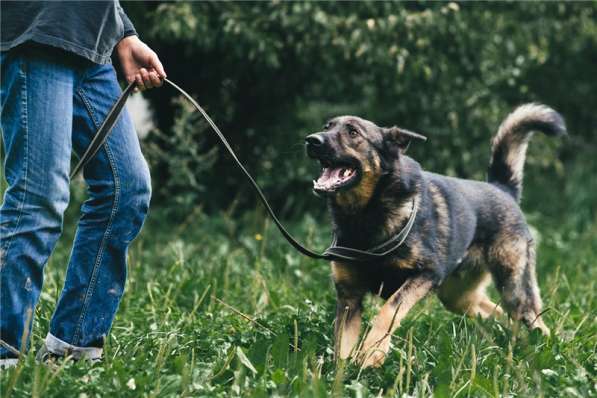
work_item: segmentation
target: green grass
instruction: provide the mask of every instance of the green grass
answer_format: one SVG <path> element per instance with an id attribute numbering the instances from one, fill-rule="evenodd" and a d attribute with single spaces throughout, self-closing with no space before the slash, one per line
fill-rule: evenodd
<path id="1" fill-rule="evenodd" d="M 541 234 L 539 254 L 539 278 L 546 309 L 545 318 L 554 335 L 546 339 L 504 319 L 494 320 L 467 319 L 448 312 L 431 296 L 413 310 L 394 335 L 392 350 L 383 368 L 362 370 L 353 364 L 335 363 L 332 356 L 335 297 L 328 264 L 307 259 L 290 249 L 259 211 L 233 220 L 225 215 L 209 217 L 197 211 L 181 223 L 168 222 L 168 217 L 155 209 L 143 232 L 131 250 L 128 288 L 106 346 L 104 362 L 97 364 L 63 362 L 54 367 L 35 364 L 33 349 L 17 369 L 2 372 L 1 396 L 85 397 L 106 396 L 138 396 L 157 397 L 180 396 L 415 396 L 460 397 L 470 396 L 587 397 L 596 395 L 595 293 L 597 246 L 595 222 L 582 234 L 564 226 L 541 227 L 538 217 L 529 216 Z M 32 343 L 34 349 L 41 345 L 64 277 L 76 206 L 70 212 L 65 234 L 46 269 L 46 284 L 36 313 Z M 329 236 L 313 219 L 308 217 L 292 226 L 292 230 L 310 245 L 323 248 Z M 370 320 L 379 301 L 371 297 L 365 319 Z"/>

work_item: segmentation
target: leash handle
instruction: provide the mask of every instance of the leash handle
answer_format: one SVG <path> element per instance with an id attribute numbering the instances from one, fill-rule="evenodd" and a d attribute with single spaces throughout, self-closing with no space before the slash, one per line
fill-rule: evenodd
<path id="1" fill-rule="evenodd" d="M 405 226 L 398 234 L 369 251 L 340 246 L 336 246 L 337 240 L 335 236 L 330 247 L 320 254 L 307 248 L 297 241 L 284 227 L 274 212 L 261 189 L 252 176 L 246 169 L 239 159 L 224 135 L 215 123 L 202 107 L 197 103 L 191 95 L 166 77 L 164 81 L 170 85 L 186 98 L 203 117 L 207 121 L 237 165 L 251 184 L 268 213 L 281 233 L 291 246 L 304 255 L 315 259 L 334 260 L 353 262 L 373 262 L 378 261 L 396 252 L 406 239 L 414 224 L 418 207 L 416 202 L 413 198 L 411 214 Z M 118 119 L 128 98 L 132 92 L 135 86 L 134 82 L 128 85 L 111 109 L 92 141 L 71 174 L 71 180 L 77 175 L 98 151 L 104 143 Z"/>

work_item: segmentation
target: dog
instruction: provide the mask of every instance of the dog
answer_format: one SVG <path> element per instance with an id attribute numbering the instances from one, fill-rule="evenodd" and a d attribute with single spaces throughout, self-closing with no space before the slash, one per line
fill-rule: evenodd
<path id="1" fill-rule="evenodd" d="M 364 250 L 383 243 L 402 230 L 416 208 L 414 224 L 402 246 L 390 255 L 375 263 L 331 261 L 332 278 L 337 292 L 337 304 L 335 324 L 335 355 L 342 359 L 350 358 L 365 367 L 382 365 L 390 347 L 390 338 L 402 320 L 416 303 L 433 291 L 448 310 L 461 314 L 485 317 L 503 314 L 501 306 L 491 301 L 485 290 L 493 278 L 501 297 L 501 303 L 510 317 L 521 321 L 531 329 L 539 329 L 545 336 L 550 333 L 541 316 L 542 305 L 535 272 L 536 246 L 519 205 L 522 189 L 523 169 L 528 143 L 535 130 L 554 137 L 567 134 L 564 120 L 560 114 L 546 106 L 532 103 L 517 107 L 502 123 L 493 139 L 487 182 L 460 179 L 423 171 L 419 163 L 404 153 L 412 141 L 425 140 L 424 136 L 399 127 L 380 127 L 370 121 L 354 116 L 341 116 L 331 119 L 320 132 L 307 136 L 305 142 L 307 155 L 321 163 L 322 173 L 313 183 L 313 191 L 327 200 L 338 245 Z M 377 294 L 386 300 L 373 322 L 370 330 L 358 347 L 361 325 L 362 299 L 368 293 Z"/>

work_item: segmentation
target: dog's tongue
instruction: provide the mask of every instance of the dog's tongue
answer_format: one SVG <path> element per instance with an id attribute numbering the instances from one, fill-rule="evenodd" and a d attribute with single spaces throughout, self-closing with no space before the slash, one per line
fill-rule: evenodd
<path id="1" fill-rule="evenodd" d="M 349 168 L 343 167 L 337 167 L 335 168 L 329 167 L 323 169 L 321 174 L 317 181 L 314 181 L 314 188 L 317 190 L 330 190 L 338 186 L 352 177 L 354 170 Z"/>

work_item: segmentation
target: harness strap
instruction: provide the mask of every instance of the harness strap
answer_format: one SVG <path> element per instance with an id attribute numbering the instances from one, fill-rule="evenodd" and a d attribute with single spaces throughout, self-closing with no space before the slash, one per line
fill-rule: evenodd
<path id="1" fill-rule="evenodd" d="M 346 261 L 351 262 L 365 262 L 378 261 L 396 252 L 406 239 L 414 224 L 418 208 L 416 201 L 413 198 L 411 213 L 406 224 L 400 232 L 385 242 L 369 250 L 361 250 L 337 245 L 337 236 L 333 238 L 332 244 L 321 254 L 307 248 L 297 241 L 284 227 L 274 212 L 261 189 L 254 179 L 241 162 L 223 134 L 203 108 L 184 90 L 169 79 L 163 80 L 181 93 L 202 115 L 209 124 L 237 165 L 249 181 L 272 219 L 287 242 L 303 255 L 317 259 Z M 71 180 L 76 176 L 101 148 L 119 117 L 126 101 L 132 92 L 135 85 L 134 81 L 128 85 L 109 112 L 87 149 L 75 167 L 70 176 Z"/>

